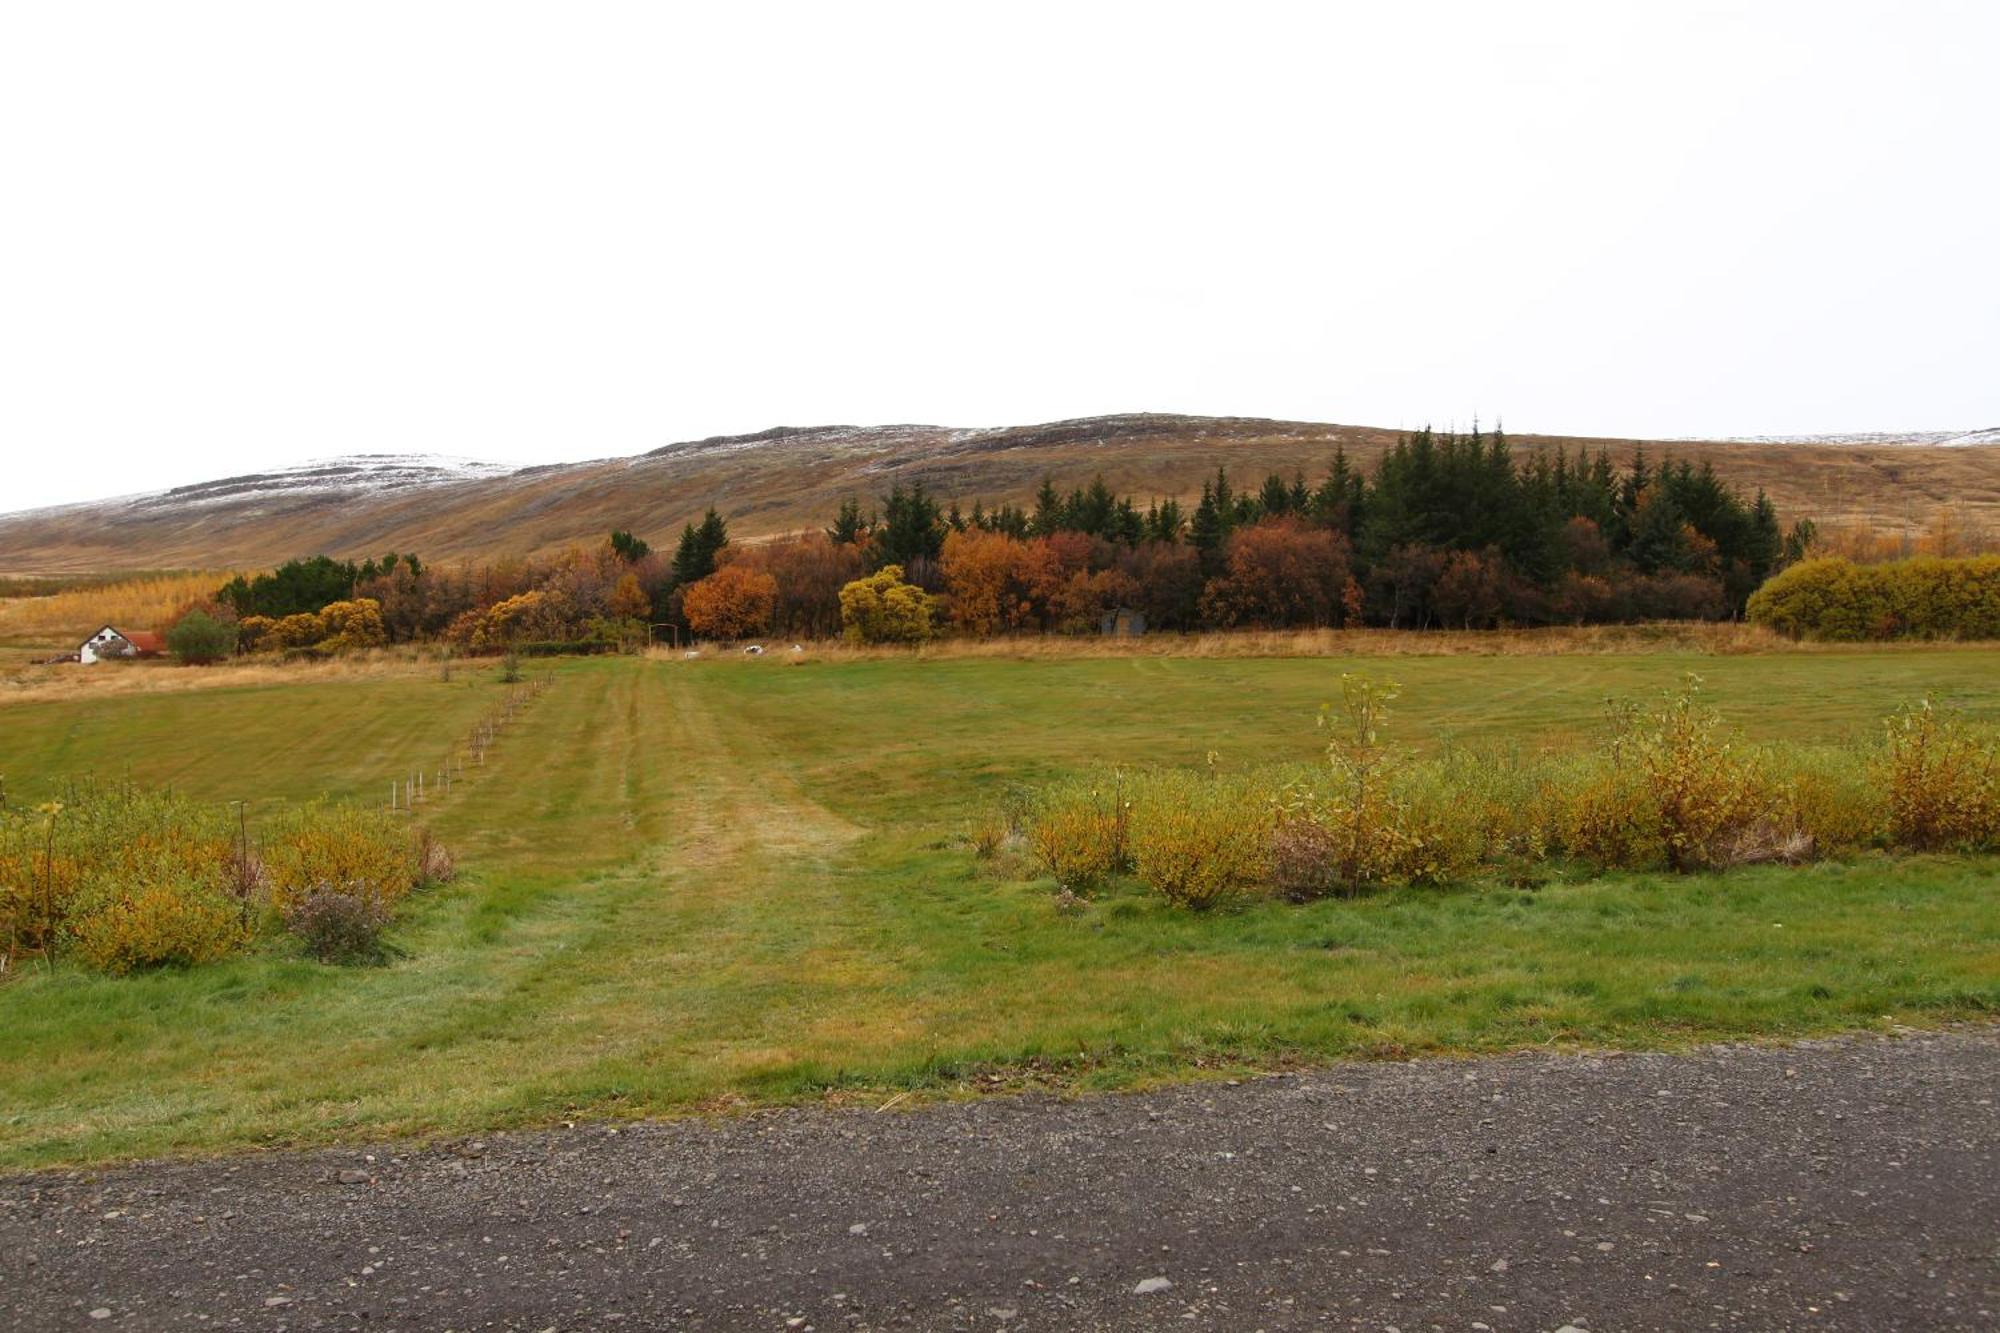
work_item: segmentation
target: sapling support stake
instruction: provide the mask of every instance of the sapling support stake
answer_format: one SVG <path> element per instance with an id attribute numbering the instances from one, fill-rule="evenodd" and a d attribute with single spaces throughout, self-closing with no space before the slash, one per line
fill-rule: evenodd
<path id="1" fill-rule="evenodd" d="M 239 843 L 237 867 L 238 882 L 237 886 L 241 925 L 247 930 L 250 923 L 250 902 L 253 878 L 247 843 L 247 801 L 239 800 L 233 803 L 237 806 L 239 817 Z"/>

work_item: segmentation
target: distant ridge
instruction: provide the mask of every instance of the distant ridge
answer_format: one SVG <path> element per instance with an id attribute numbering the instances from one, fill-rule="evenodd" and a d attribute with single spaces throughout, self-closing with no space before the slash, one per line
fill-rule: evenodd
<path id="1" fill-rule="evenodd" d="M 525 467 L 407 453 L 365 453 L 232 476 L 141 495 L 0 515 L 0 573 L 55 573 L 170 567 L 258 567 L 316 551 L 349 557 L 411 549 L 431 560 L 479 559 L 546 551 L 626 527 L 660 544 L 713 503 L 743 539 L 824 524 L 844 496 L 871 502 L 893 485 L 920 482 L 948 499 L 1025 502 L 1045 475 L 1072 487 L 1101 472 L 1113 489 L 1139 497 L 1191 497 L 1219 465 L 1251 485 L 1269 473 L 1320 475 L 1337 447 L 1365 467 L 1394 443 L 1400 432 L 1386 428 L 1254 418 L 1127 413 L 1006 427 L 969 428 L 919 424 L 790 426 L 672 443 L 635 456 Z M 1940 504 L 1956 504 L 1967 519 L 2000 527 L 2000 447 L 2000 427 L 1976 431 L 1715 441 L 1610 439 L 1509 434 L 1517 450 L 1606 448 L 1622 463 L 1634 448 L 1706 461 L 1744 490 L 1765 489 L 1786 515 L 1898 528 L 1920 525 Z"/>

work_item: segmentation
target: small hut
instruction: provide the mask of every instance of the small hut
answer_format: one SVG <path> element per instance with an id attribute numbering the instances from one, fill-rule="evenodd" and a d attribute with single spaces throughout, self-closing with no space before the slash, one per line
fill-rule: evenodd
<path id="1" fill-rule="evenodd" d="M 1146 633 L 1146 619 L 1143 611 L 1127 607 L 1121 607 L 1104 613 L 1100 621 L 1100 633 L 1107 637 L 1136 638 Z"/>

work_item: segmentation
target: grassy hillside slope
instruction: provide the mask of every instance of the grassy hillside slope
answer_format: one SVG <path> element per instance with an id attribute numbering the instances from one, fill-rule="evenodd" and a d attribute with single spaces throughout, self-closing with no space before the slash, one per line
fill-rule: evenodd
<path id="1" fill-rule="evenodd" d="M 910 426 L 790 430 L 673 445 L 638 457 L 526 469 L 511 475 L 366 495 L 209 492 L 200 502 L 174 496 L 0 516 L 0 573 L 46 573 L 153 567 L 262 567 L 313 551 L 351 557 L 414 548 L 433 561 L 542 551 L 625 527 L 659 544 L 710 503 L 721 509 L 742 539 L 823 524 L 844 496 L 875 497 L 894 483 L 921 481 L 946 497 L 1024 502 L 1045 474 L 1073 486 L 1101 471 L 1116 490 L 1140 497 L 1191 497 L 1220 463 L 1244 481 L 1300 469 L 1316 480 L 1337 444 L 1366 465 L 1395 442 L 1395 430 L 1253 419 L 1140 414 L 990 430 Z M 1647 442 L 1647 451 L 1708 460 L 1745 491 L 1768 490 L 1788 520 L 1863 521 L 1889 530 L 1921 526 L 1941 503 L 1956 504 L 1968 520 L 2000 528 L 2000 447 Z M 1517 448 L 1607 446 L 1622 462 L 1636 441 L 1515 435 Z"/>

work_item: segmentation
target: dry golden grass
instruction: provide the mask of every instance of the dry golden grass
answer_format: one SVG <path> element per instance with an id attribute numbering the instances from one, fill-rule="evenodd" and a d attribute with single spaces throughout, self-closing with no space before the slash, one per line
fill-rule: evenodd
<path id="1" fill-rule="evenodd" d="M 0 673 L 0 706 L 227 688 L 385 679 L 425 674 L 438 670 L 434 654 L 424 650 L 397 648 L 360 653 L 322 661 L 284 663 L 270 660 L 243 661 L 198 668 L 179 666 L 167 660 L 38 666 Z"/>
<path id="2" fill-rule="evenodd" d="M 0 600 L 0 638 L 63 641 L 72 637 L 78 641 L 103 626 L 112 625 L 124 630 L 151 631 L 160 629 L 189 603 L 210 596 L 233 576 L 230 572 L 196 570 L 179 573 L 142 576 L 100 586 L 81 588 L 45 596 Z"/>
<path id="3" fill-rule="evenodd" d="M 697 660 L 736 660 L 750 662 L 851 661 L 891 659 L 1059 659 L 1149 657 L 1213 658 L 1626 655 L 1661 651 L 1725 655 L 1829 651 L 1829 646 L 1796 642 L 1760 626 L 1736 623 L 1663 622 L 1626 626 L 1555 627 L 1501 631 L 1415 631 L 1376 629 L 1212 632 L 1192 635 L 1154 634 L 1132 639 L 1046 635 L 987 639 L 942 639 L 917 647 L 851 644 L 840 639 L 793 644 L 782 639 L 766 641 L 762 656 L 748 656 L 738 648 L 701 644 Z M 686 649 L 653 648 L 646 655 L 655 661 L 686 660 Z"/>

